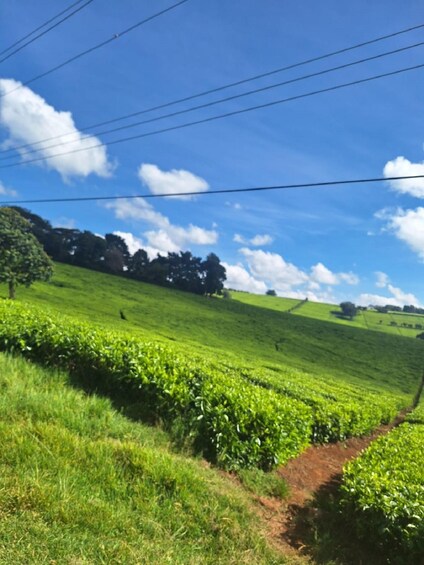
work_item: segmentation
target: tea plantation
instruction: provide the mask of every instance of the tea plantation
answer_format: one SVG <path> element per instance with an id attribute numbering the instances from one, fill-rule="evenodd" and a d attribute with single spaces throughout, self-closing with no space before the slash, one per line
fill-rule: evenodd
<path id="1" fill-rule="evenodd" d="M 65 371 L 70 377 L 45 374 L 49 387 L 63 386 L 66 378 L 90 391 L 108 396 L 132 418 L 160 425 L 152 428 L 153 438 L 165 438 L 176 448 L 201 457 L 222 468 L 243 473 L 243 469 L 269 470 L 299 455 L 308 445 L 367 435 L 380 424 L 392 421 L 399 411 L 411 405 L 422 380 L 424 341 L 407 337 L 300 315 L 303 308 L 312 307 L 317 311 L 326 305 L 303 304 L 291 313 L 258 304 L 275 297 L 252 297 L 244 302 L 234 299 L 206 298 L 57 263 L 52 281 L 18 289 L 18 301 L 0 300 L 0 348 L 49 367 Z M 152 507 L 152 511 L 166 531 L 187 540 L 188 554 L 172 552 L 164 543 L 158 562 L 209 562 L 214 550 L 207 524 L 224 519 L 208 513 L 200 519 L 197 535 L 188 517 L 193 503 L 182 500 L 182 478 L 150 480 L 149 473 L 161 473 L 162 460 L 137 452 L 145 446 L 125 446 L 125 455 L 116 456 L 122 436 L 109 440 L 113 427 L 96 431 L 98 424 L 83 423 L 86 444 L 80 447 L 74 436 L 72 409 L 61 412 L 58 392 L 44 408 L 49 390 L 45 391 L 42 402 L 22 399 L 22 420 L 30 422 L 28 443 L 24 431 L 17 428 L 9 438 L 5 425 L 3 431 L 5 446 L 9 441 L 25 446 L 34 458 L 62 457 L 61 447 L 54 442 L 55 433 L 64 438 L 63 465 L 66 457 L 94 461 L 93 466 L 100 465 L 93 442 L 101 441 L 102 456 L 126 461 L 114 482 L 142 467 L 148 487 L 138 475 L 129 481 L 139 493 L 150 487 L 159 505 L 177 505 L 181 530 L 176 527 L 177 520 Z M 370 528 L 379 530 L 373 543 L 393 544 L 401 555 L 418 556 L 421 531 L 423 465 L 414 464 L 422 458 L 422 438 L 417 431 L 422 423 L 422 408 L 417 408 L 404 424 L 371 446 L 368 452 L 345 468 L 345 513 L 356 515 L 359 535 Z M 44 485 L 42 466 L 22 463 L 22 488 L 30 502 L 11 504 L 11 508 L 26 508 L 3 527 L 20 528 L 33 509 L 43 522 L 51 505 L 55 516 L 48 518 L 57 530 L 53 543 L 66 532 L 59 518 L 59 496 L 52 483 Z M 259 534 L 245 532 L 238 541 L 234 521 L 214 561 L 226 563 L 274 563 L 276 558 Z M 143 424 L 133 424 L 115 414 L 105 400 L 103 419 L 120 422 L 131 437 L 131 426 L 144 431 Z M 207 487 L 200 500 L 206 497 L 216 512 L 220 512 L 220 495 Z M 112 525 L 111 510 L 97 490 L 93 499 Z M 114 544 L 120 551 L 133 551 L 134 544 L 148 542 L 134 535 L 123 550 L 117 537 Z M 115 486 L 123 505 L 122 525 L 131 517 L 121 486 Z M 0 416 L 14 422 L 8 406 L 15 406 L 5 395 Z M 237 510 L 247 525 L 251 519 L 242 499 L 237 499 Z M 58 505 L 42 501 L 39 492 L 51 489 Z M 396 462 L 396 477 L 388 476 L 384 460 Z M 155 518 L 146 511 L 145 522 L 152 524 L 151 539 L 156 540 Z M 64 492 L 73 505 L 83 504 L 66 491 L 68 478 L 64 477 Z M 191 465 L 198 469 L 193 459 L 180 457 L 178 465 Z M 104 540 L 104 556 L 111 556 L 114 549 Z M 96 402 L 96 394 L 91 399 L 81 396 L 74 402 Z M 36 386 L 30 385 L 26 395 L 37 395 Z M 59 434 L 48 426 L 66 426 Z M 241 555 L 230 554 L 239 542 Z M 199 487 L 188 486 L 187 498 Z M 410 506 L 399 503 L 399 491 Z M 143 468 L 145 456 L 153 467 Z M 47 546 L 40 555 L 53 555 Z M 68 484 L 81 480 L 72 474 Z M 31 490 L 38 479 L 40 491 Z M 178 456 L 166 453 L 167 462 Z M 387 512 L 386 502 L 394 513 Z"/>

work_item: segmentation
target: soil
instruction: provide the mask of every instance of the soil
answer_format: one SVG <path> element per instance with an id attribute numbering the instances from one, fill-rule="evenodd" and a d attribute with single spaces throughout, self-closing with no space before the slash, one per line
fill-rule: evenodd
<path id="1" fill-rule="evenodd" d="M 279 469 L 278 473 L 284 478 L 289 488 L 289 496 L 284 500 L 272 498 L 257 497 L 262 514 L 266 521 L 269 540 L 276 545 L 287 555 L 294 557 L 309 554 L 306 547 L 311 533 L 307 531 L 319 511 L 312 502 L 318 498 L 334 496 L 338 491 L 341 482 L 343 466 L 350 460 L 357 457 L 377 437 L 385 434 L 404 420 L 405 413 L 401 413 L 394 422 L 388 425 L 382 425 L 369 436 L 361 438 L 351 438 L 344 441 L 330 444 L 311 446 L 298 457 Z"/>

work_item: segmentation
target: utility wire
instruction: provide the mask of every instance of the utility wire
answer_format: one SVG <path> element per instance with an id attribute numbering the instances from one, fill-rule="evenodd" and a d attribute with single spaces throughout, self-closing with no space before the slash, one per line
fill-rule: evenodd
<path id="1" fill-rule="evenodd" d="M 376 55 L 326 69 L 292 79 L 266 86 L 199 105 L 177 111 L 145 120 L 135 122 L 114 128 L 101 131 L 96 133 L 96 136 L 109 134 L 128 129 L 174 117 L 241 98 L 262 92 L 268 91 L 276 88 L 333 72 L 399 53 L 415 48 L 424 46 L 424 41 L 418 43 L 393 50 Z M 21 157 L 41 151 L 75 143 L 80 137 L 76 139 L 62 142 L 36 148 L 20 153 Z M 15 157 L 15 155 L 9 155 L 0 157 L 0 161 L 8 160 Z"/>
<path id="2" fill-rule="evenodd" d="M 315 62 L 319 61 L 347 52 L 404 34 L 420 29 L 424 28 L 424 23 L 416 26 L 410 27 L 347 47 L 285 66 L 244 79 L 201 92 L 135 112 L 94 124 L 78 129 L 82 132 L 110 124 L 167 107 L 215 93 L 237 86 L 263 78 L 267 77 Z M 37 141 L 1 151 L 0 154 L 26 148 L 30 146 L 36 145 L 75 134 L 75 132 L 68 133 L 54 136 Z"/>
<path id="3" fill-rule="evenodd" d="M 8 47 L 0 51 L 0 56 L 4 54 L 8 51 L 12 49 L 27 39 L 32 35 L 40 30 L 44 27 L 52 22 L 56 19 L 64 14 L 68 11 L 84 1 L 85 0 L 78 0 L 45 22 L 18 40 Z"/>
<path id="4" fill-rule="evenodd" d="M 148 193 L 135 195 L 115 196 L 99 196 L 81 197 L 34 199 L 7 201 L 0 201 L 0 205 L 10 205 L 44 203 L 57 203 L 72 202 L 95 201 L 147 198 L 166 198 L 178 196 L 212 195 L 219 194 L 258 192 L 289 189 L 316 188 L 357 184 L 362 184 L 413 179 L 424 179 L 424 174 L 422 175 L 416 175 L 389 177 L 363 178 L 326 181 L 311 183 L 282 184 L 276 185 L 261 186 L 238 188 L 230 188 L 218 189 L 206 192 L 202 191 L 181 192 L 175 193 L 155 193 L 157 194 Z"/>
<path id="5" fill-rule="evenodd" d="M 22 83 L 15 88 L 0 95 L 0 98 L 7 96 L 19 89 L 40 79 L 45 77 L 79 59 L 86 55 L 91 53 L 103 47 L 112 42 L 133 31 L 139 27 L 182 5 L 190 0 L 180 0 L 180 1 L 138 22 L 107 39 L 83 51 L 46 71 Z"/>
<path id="6" fill-rule="evenodd" d="M 0 59 L 0 63 L 2 63 L 11 57 L 15 54 L 34 42 L 38 39 L 45 35 L 50 31 L 54 29 L 64 22 L 69 19 L 93 2 L 93 0 L 87 0 L 84 4 L 80 6 L 70 13 L 52 25 L 24 43 Z M 59 16 L 55 16 L 51 21 Z M 39 27 L 43 27 L 47 24 L 43 24 L 43 25 Z M 12 48 L 9 48 L 5 51 L 8 51 Z M 77 2 L 78 5 L 81 2 Z M 32 32 L 31 35 L 36 32 Z M 69 8 L 66 10 L 65 11 L 69 10 Z"/>
<path id="7" fill-rule="evenodd" d="M 407 67 L 361 79 L 297 95 L 229 112 L 161 129 L 113 140 L 108 142 L 108 146 L 144 138 L 197 125 L 206 123 L 257 110 L 275 106 L 285 103 L 310 97 L 324 93 L 331 92 L 349 87 L 355 85 L 362 84 L 381 79 L 420 69 L 424 67 L 424 63 Z M 49 160 L 58 157 L 82 152 L 97 148 L 104 147 L 104 143 L 98 143 L 90 146 L 27 160 L 0 165 L 0 169 L 10 168 L 36 162 Z"/>

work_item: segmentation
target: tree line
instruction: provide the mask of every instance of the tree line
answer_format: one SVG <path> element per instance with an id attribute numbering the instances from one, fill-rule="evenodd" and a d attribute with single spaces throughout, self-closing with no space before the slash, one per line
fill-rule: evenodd
<path id="1" fill-rule="evenodd" d="M 171 252 L 166 255 L 159 254 L 156 258 L 150 259 L 146 251 L 142 248 L 131 254 L 124 239 L 114 233 L 107 233 L 104 238 L 87 230 L 82 231 L 77 229 L 60 227 L 53 227 L 49 221 L 21 207 L 10 207 L 29 222 L 31 232 L 43 247 L 45 252 L 52 260 L 150 283 L 173 288 L 202 295 L 221 294 L 226 278 L 226 272 L 217 255 L 210 253 L 205 260 L 195 256 L 188 250 L 177 253 Z"/>

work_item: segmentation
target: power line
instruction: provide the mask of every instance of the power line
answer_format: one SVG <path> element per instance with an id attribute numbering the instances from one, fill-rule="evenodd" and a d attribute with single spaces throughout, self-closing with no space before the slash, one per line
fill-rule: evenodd
<path id="1" fill-rule="evenodd" d="M 19 89 L 40 79 L 45 77 L 79 59 L 86 55 L 91 53 L 103 47 L 112 42 L 133 31 L 139 27 L 157 18 L 189 1 L 190 0 L 180 0 L 180 1 L 138 22 L 118 33 L 115 33 L 112 37 L 97 44 L 90 48 L 83 51 L 46 71 L 22 83 L 14 89 L 0 95 L 0 98 L 7 96 Z"/>
<path id="2" fill-rule="evenodd" d="M 82 132 L 137 116 L 184 102 L 222 91 L 227 89 L 270 76 L 322 60 L 347 52 L 404 34 L 424 28 L 424 23 L 411 27 L 407 28 L 350 46 L 298 62 L 281 67 L 250 77 L 194 94 L 135 112 L 94 124 L 78 129 Z M 22 149 L 71 135 L 75 135 L 73 131 L 65 134 L 45 138 L 39 141 L 0 151 L 0 154 Z"/>
<path id="3" fill-rule="evenodd" d="M 96 136 L 109 134 L 128 129 L 174 117 L 234 100 L 262 92 L 268 91 L 276 88 L 333 72 L 344 69 L 378 59 L 419 47 L 424 45 L 424 41 L 379 54 L 319 71 L 270 85 L 262 87 L 245 92 L 177 111 L 152 118 L 97 132 Z M 41 151 L 75 143 L 80 139 L 76 139 L 36 148 L 21 153 L 21 157 Z M 14 155 L 0 157 L 0 161 L 8 160 L 15 157 Z M 37 142 L 31 145 L 39 144 L 41 142 Z"/>
<path id="4" fill-rule="evenodd" d="M 144 138 L 197 125 L 203 124 L 256 110 L 276 106 L 285 103 L 310 97 L 320 94 L 334 91 L 346 88 L 355 85 L 362 84 L 384 78 L 420 69 L 424 67 L 424 63 L 407 67 L 361 79 L 297 95 L 233 111 L 165 128 L 114 140 L 108 142 L 108 146 Z M 98 143 L 90 146 L 27 160 L 23 161 L 0 165 L 0 169 L 10 168 L 36 162 L 49 160 L 58 157 L 66 155 L 73 154 L 97 148 L 104 147 L 104 143 Z"/>
<path id="5" fill-rule="evenodd" d="M 166 198 L 178 196 L 190 196 L 256 192 L 290 189 L 313 188 L 319 188 L 340 185 L 362 184 L 413 179 L 424 179 L 424 174 L 422 175 L 416 175 L 389 177 L 382 177 L 338 180 L 332 181 L 324 181 L 312 183 L 281 184 L 277 185 L 260 186 L 239 188 L 230 188 L 218 189 L 206 192 L 202 191 L 181 192 L 175 193 L 155 193 L 157 194 L 148 193 L 135 195 L 115 196 L 101 196 L 81 197 L 34 199 L 7 201 L 0 201 L 0 205 L 10 205 L 44 203 L 57 203 L 72 202 L 95 201 L 147 198 Z"/>
<path id="6" fill-rule="evenodd" d="M 52 22 L 56 19 L 61 16 L 74 7 L 85 0 L 78 0 L 42 24 L 18 40 L 8 47 L 0 51 L 0 56 L 4 54 L 27 39 L 32 35 L 40 30 L 44 27 Z"/>
<path id="7" fill-rule="evenodd" d="M 15 54 L 34 42 L 69 19 L 93 2 L 93 0 L 88 0 L 81 6 L 80 6 L 70 13 L 52 25 L 24 43 L 0 59 L 0 63 L 2 63 L 11 57 Z M 0 55 L 6 51 L 8 51 L 13 48 L 9 46 L 9 48 L 2 52 Z M 51 18 L 48 22 L 52 21 L 58 17 L 58 15 L 53 18 Z M 69 7 L 60 13 L 62 14 L 70 9 Z M 48 24 L 45 23 L 37 29 L 38 30 Z M 32 31 L 29 36 L 34 34 L 36 30 Z M 80 0 L 75 4 L 80 4 L 81 0 Z M 23 41 L 22 39 L 16 43 L 20 43 Z"/>

